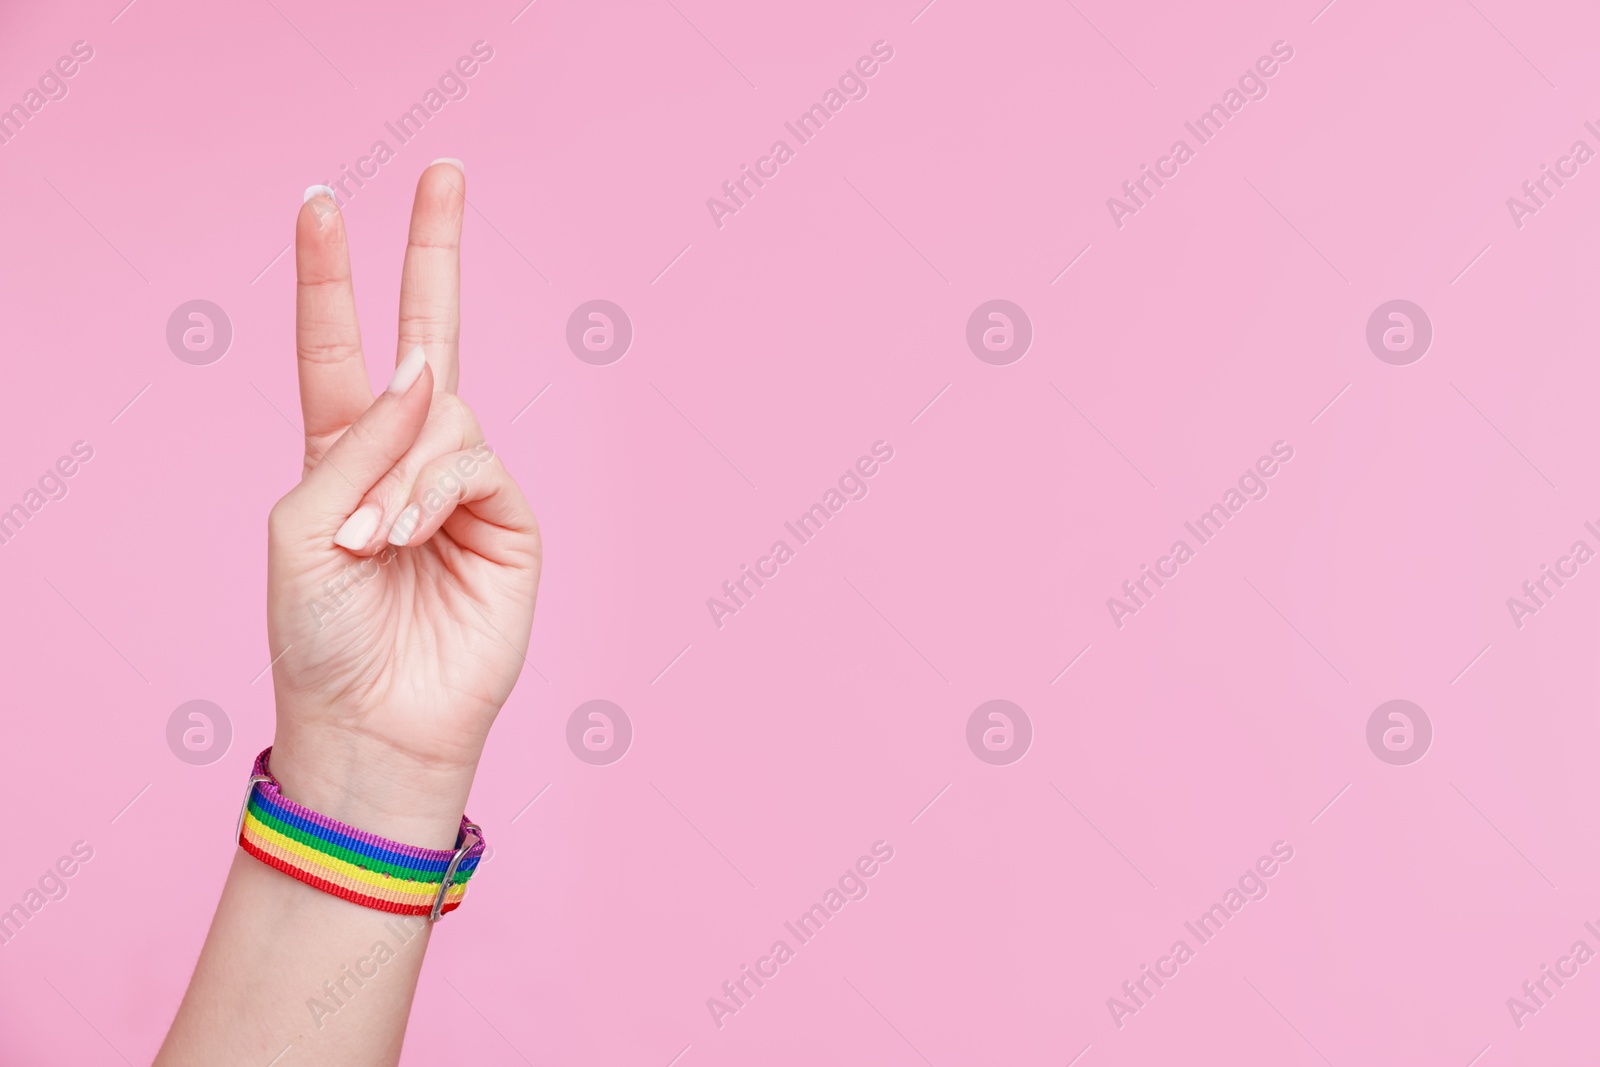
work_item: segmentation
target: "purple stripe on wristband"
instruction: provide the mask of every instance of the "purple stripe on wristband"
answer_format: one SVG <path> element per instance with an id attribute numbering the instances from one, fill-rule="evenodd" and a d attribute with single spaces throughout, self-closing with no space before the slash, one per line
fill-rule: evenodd
<path id="1" fill-rule="evenodd" d="M 448 864 L 455 854 L 455 849 L 428 849 L 396 842 L 323 815 L 301 805 L 283 796 L 278 782 L 269 769 L 269 759 L 273 748 L 269 747 L 259 754 L 255 762 L 253 775 L 267 777 L 267 781 L 258 783 L 256 788 L 275 805 L 284 811 L 331 832 L 349 837 L 379 849 L 418 860 Z M 486 847 L 482 839 L 462 859 L 467 860 L 480 858 Z M 463 815 L 456 840 L 462 840 L 470 821 Z"/>

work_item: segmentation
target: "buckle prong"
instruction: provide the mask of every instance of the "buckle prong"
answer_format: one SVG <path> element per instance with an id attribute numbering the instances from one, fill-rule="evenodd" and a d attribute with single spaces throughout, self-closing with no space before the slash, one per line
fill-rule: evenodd
<path id="1" fill-rule="evenodd" d="M 255 791 L 257 784 L 274 780 L 270 775 L 255 775 L 250 778 L 247 786 L 247 790 L 238 817 L 234 838 L 234 843 L 239 845 L 249 802 Z"/>
<path id="2" fill-rule="evenodd" d="M 455 852 L 445 872 L 436 898 L 430 912 L 428 921 L 433 924 L 440 920 L 446 896 L 452 884 L 453 878 L 460 864 L 468 852 L 481 842 L 481 828 L 475 824 L 467 823 L 463 828 L 464 840 Z"/>

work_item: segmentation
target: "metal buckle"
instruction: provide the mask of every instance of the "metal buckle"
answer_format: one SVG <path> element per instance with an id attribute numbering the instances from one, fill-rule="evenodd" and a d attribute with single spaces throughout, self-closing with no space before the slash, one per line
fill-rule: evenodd
<path id="1" fill-rule="evenodd" d="M 445 899 L 459 865 L 469 851 L 481 842 L 481 829 L 477 824 L 466 823 L 464 827 L 465 839 L 461 845 L 455 852 L 443 876 L 438 895 L 429 914 L 428 922 L 434 923 L 440 920 Z"/>
<path id="2" fill-rule="evenodd" d="M 255 791 L 256 785 L 263 782 L 268 782 L 273 780 L 270 775 L 255 775 L 250 778 L 244 800 L 240 810 L 234 836 L 234 843 L 239 845 L 249 802 Z"/>

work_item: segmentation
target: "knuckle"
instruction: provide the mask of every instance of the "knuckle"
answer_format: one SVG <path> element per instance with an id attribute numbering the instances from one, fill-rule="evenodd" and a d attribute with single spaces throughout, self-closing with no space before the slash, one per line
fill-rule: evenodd
<path id="1" fill-rule="evenodd" d="M 293 503 L 292 493 L 278 500 L 269 511 L 267 523 L 269 544 L 280 543 L 294 531 L 298 524 L 298 513 Z"/>
<path id="2" fill-rule="evenodd" d="M 415 307 L 401 312 L 399 320 L 400 335 L 409 344 L 433 344 L 443 342 L 454 344 L 458 325 L 445 307 Z"/>
<path id="3" fill-rule="evenodd" d="M 378 508 L 381 516 L 390 516 L 396 513 L 399 509 L 395 504 L 399 486 L 391 471 L 382 478 L 363 496 L 360 506 L 374 506 Z"/>
<path id="4" fill-rule="evenodd" d="M 342 337 L 325 337 L 320 339 L 305 338 L 299 341 L 297 347 L 300 358 L 307 362 L 321 364 L 335 364 L 362 358 L 362 351 L 358 343 L 351 339 Z"/>
<path id="5" fill-rule="evenodd" d="M 309 273 L 298 276 L 296 280 L 297 290 L 304 294 L 323 296 L 330 294 L 343 297 L 352 284 L 352 276 L 347 269 L 331 269 L 316 273 Z"/>
<path id="6" fill-rule="evenodd" d="M 434 401 L 442 407 L 441 415 L 449 429 L 451 437 L 462 443 L 467 443 L 476 438 L 478 424 L 475 416 L 468 405 L 457 395 L 452 393 L 441 393 Z"/>
<path id="7" fill-rule="evenodd" d="M 360 453 L 375 452 L 381 452 L 383 448 L 383 441 L 368 420 L 362 419 L 352 424 L 346 432 L 352 448 Z"/>

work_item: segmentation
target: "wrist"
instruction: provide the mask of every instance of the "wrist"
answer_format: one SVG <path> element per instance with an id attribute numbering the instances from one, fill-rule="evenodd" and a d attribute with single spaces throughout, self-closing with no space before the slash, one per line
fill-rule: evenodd
<path id="1" fill-rule="evenodd" d="M 380 836 L 419 847 L 443 849 L 454 848 L 477 765 L 426 759 L 343 730 L 311 730 L 279 726 L 270 759 L 270 770 L 278 780 L 284 796 L 320 814 Z"/>

